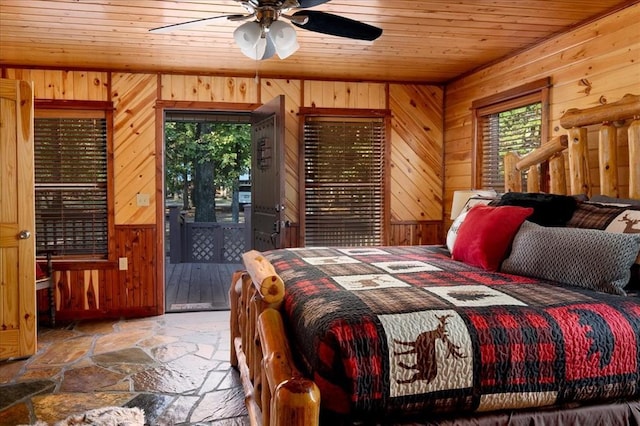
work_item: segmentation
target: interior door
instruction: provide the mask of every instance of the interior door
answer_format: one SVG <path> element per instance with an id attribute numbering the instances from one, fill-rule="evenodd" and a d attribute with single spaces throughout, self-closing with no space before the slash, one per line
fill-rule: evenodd
<path id="1" fill-rule="evenodd" d="M 29 356 L 35 353 L 37 332 L 35 274 L 35 235 L 33 115 L 33 92 L 29 82 L 0 79 L 0 334 L 0 359 Z"/>
<path id="2" fill-rule="evenodd" d="M 280 95 L 257 109 L 252 114 L 252 207 L 251 211 L 252 243 L 254 249 L 261 251 L 283 247 L 284 209 L 285 204 L 284 183 L 284 99 L 284 95 Z"/>

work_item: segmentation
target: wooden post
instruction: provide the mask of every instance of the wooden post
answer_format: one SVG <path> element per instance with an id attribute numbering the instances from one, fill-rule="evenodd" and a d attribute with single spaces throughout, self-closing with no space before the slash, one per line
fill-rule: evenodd
<path id="1" fill-rule="evenodd" d="M 270 407 L 272 397 L 266 373 L 266 369 L 265 364 L 263 359 L 262 363 L 263 363 L 261 371 L 261 383 L 263 384 L 261 392 L 261 399 L 262 421 L 262 426 L 269 426 L 270 418 L 271 414 Z"/>
<path id="2" fill-rule="evenodd" d="M 634 119 L 629 126 L 628 131 L 629 164 L 629 197 L 635 199 L 640 199 L 640 115 L 634 117 Z"/>
<path id="3" fill-rule="evenodd" d="M 231 300 L 231 334 L 232 338 L 231 363 L 239 371 L 245 395 L 245 401 L 251 425 L 256 425 L 260 424 L 260 409 L 254 397 L 254 390 L 253 385 L 249 377 L 249 366 L 245 352 L 246 348 L 245 340 L 245 336 L 247 332 L 247 321 L 246 298 L 247 290 L 252 284 L 250 276 L 246 273 L 242 272 L 240 275 L 234 274 L 230 291 Z"/>
<path id="4" fill-rule="evenodd" d="M 170 263 L 175 264 L 182 262 L 182 227 L 180 223 L 181 219 L 181 212 L 178 206 L 169 207 L 170 251 Z"/>
<path id="5" fill-rule="evenodd" d="M 281 300 L 284 295 L 284 281 L 276 274 L 275 270 L 269 261 L 263 257 L 261 253 L 255 250 L 251 250 L 242 254 L 243 262 L 249 274 L 250 274 L 262 297 L 266 303 L 273 303 Z"/>
<path id="6" fill-rule="evenodd" d="M 229 291 L 230 311 L 230 337 L 231 341 L 230 352 L 230 363 L 234 368 L 238 368 L 238 360 L 234 342 L 237 337 L 240 337 L 240 331 L 238 317 L 239 312 L 238 309 L 238 303 L 241 292 L 242 279 L 241 281 L 242 271 L 236 271 L 233 275 Z"/>
<path id="7" fill-rule="evenodd" d="M 603 122 L 599 130 L 599 163 L 600 185 L 600 194 L 618 198 L 618 173 L 617 150 L 617 129 L 609 122 Z"/>
<path id="8" fill-rule="evenodd" d="M 303 378 L 299 371 L 295 368 L 290 348 L 286 338 L 286 334 L 282 318 L 279 312 L 274 309 L 268 308 L 261 313 L 258 319 L 258 329 L 264 355 L 264 369 L 267 383 L 263 383 L 263 387 L 269 385 L 271 395 L 270 426 L 310 426 L 319 424 L 320 402 L 320 391 L 313 381 Z"/>
<path id="9" fill-rule="evenodd" d="M 251 377 L 254 382 L 254 390 L 256 394 L 256 401 L 261 403 L 259 392 L 257 390 L 261 377 L 260 371 L 262 367 L 262 356 L 263 356 L 260 344 L 260 341 L 256 326 L 258 317 L 265 308 L 265 304 L 256 293 L 252 298 L 251 303 L 252 307 L 251 320 L 254 326 L 251 337 L 252 350 L 251 351 L 253 357 L 252 362 L 253 363 L 250 367 L 252 371 Z"/>
<path id="10" fill-rule="evenodd" d="M 508 152 L 504 157 L 505 188 L 505 192 L 522 192 L 522 183 L 521 174 L 516 165 L 520 159 L 517 153 L 513 152 Z"/>
<path id="11" fill-rule="evenodd" d="M 249 349 L 250 347 L 249 342 L 248 331 L 250 326 L 249 307 L 249 291 L 252 286 L 252 282 L 251 278 L 248 274 L 244 274 L 242 282 L 242 294 L 240 300 L 240 317 L 239 319 L 241 331 L 241 339 L 242 349 L 246 358 L 248 367 L 251 366 Z"/>
<path id="12" fill-rule="evenodd" d="M 587 128 L 572 128 L 568 130 L 569 141 L 569 145 L 568 149 L 569 155 L 570 185 L 570 191 L 572 195 L 582 194 L 591 195 L 590 175 L 588 161 L 588 151 Z"/>
<path id="13" fill-rule="evenodd" d="M 567 189 L 565 163 L 564 155 L 561 153 L 556 153 L 553 157 L 549 159 L 550 187 L 550 193 L 555 194 L 566 195 Z"/>
<path id="14" fill-rule="evenodd" d="M 319 424 L 319 408 L 317 403 L 320 399 L 320 393 L 314 382 L 307 379 L 301 378 L 292 378 L 281 383 L 276 387 L 274 395 L 272 396 L 271 425 L 276 426 L 307 426 Z M 277 411 L 272 407 L 278 407 Z"/>
<path id="15" fill-rule="evenodd" d="M 540 176 L 539 169 L 537 165 L 533 165 L 529 167 L 527 179 L 527 192 L 535 193 L 540 192 Z"/>

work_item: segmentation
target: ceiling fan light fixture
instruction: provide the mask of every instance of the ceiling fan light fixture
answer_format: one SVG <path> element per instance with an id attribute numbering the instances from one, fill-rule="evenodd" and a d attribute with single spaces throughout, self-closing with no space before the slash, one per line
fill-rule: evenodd
<path id="1" fill-rule="evenodd" d="M 383 29 L 359 21 L 325 12 L 309 10 L 308 9 L 328 2 L 331 0 L 236 0 L 245 8 L 248 14 L 221 15 L 153 28 L 148 31 L 158 33 L 207 24 L 210 21 L 221 18 L 225 18 L 232 21 L 253 20 L 245 23 L 236 28 L 233 34 L 235 41 L 245 55 L 255 60 L 267 59 L 276 54 L 283 60 L 299 49 L 295 27 L 318 33 L 358 40 L 373 41 L 382 35 Z M 293 9 L 304 9 L 291 14 L 287 13 Z M 286 18 L 288 23 L 282 22 L 281 18 Z"/>
<path id="2" fill-rule="evenodd" d="M 298 50 L 300 46 L 297 41 L 297 37 L 295 29 L 290 25 L 281 21 L 274 21 L 271 25 L 270 30 L 266 36 L 273 42 L 276 52 L 281 59 L 285 59 Z"/>
<path id="3" fill-rule="evenodd" d="M 245 51 L 246 50 L 253 51 L 261 38 L 262 32 L 261 25 L 255 21 L 250 21 L 252 22 L 247 22 L 237 27 L 234 31 L 234 39 L 241 50 Z"/>
<path id="4" fill-rule="evenodd" d="M 265 42 L 265 50 L 262 57 L 260 59 L 265 60 L 263 59 L 268 59 L 272 57 L 276 54 L 276 48 L 273 42 L 269 37 L 262 38 Z"/>
<path id="5" fill-rule="evenodd" d="M 246 56 L 254 60 L 263 60 L 268 59 L 272 57 L 276 54 L 276 50 L 275 46 L 271 40 L 267 37 L 260 37 L 254 46 L 246 48 L 241 48 L 241 52 Z"/>

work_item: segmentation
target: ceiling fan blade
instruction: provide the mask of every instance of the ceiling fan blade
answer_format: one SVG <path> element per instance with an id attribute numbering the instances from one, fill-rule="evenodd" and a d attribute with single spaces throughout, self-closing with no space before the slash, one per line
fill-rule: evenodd
<path id="1" fill-rule="evenodd" d="M 365 23 L 329 13 L 317 11 L 306 10 L 295 12 L 292 17 L 301 16 L 306 16 L 308 19 L 305 24 L 297 23 L 292 19 L 292 24 L 306 30 L 337 36 L 348 38 L 372 41 L 378 38 L 382 33 L 382 29 Z"/>
<path id="2" fill-rule="evenodd" d="M 225 18 L 229 20 L 235 21 L 247 19 L 253 17 L 253 15 L 232 14 L 230 15 L 221 15 L 213 17 L 199 19 L 191 21 L 163 26 L 155 28 L 150 29 L 149 32 L 156 33 L 167 33 L 175 30 L 182 29 L 192 28 L 197 27 L 204 25 L 208 21 L 218 19 Z"/>
<path id="3" fill-rule="evenodd" d="M 298 0 L 299 6 L 299 8 L 311 8 L 328 2 L 331 0 Z"/>

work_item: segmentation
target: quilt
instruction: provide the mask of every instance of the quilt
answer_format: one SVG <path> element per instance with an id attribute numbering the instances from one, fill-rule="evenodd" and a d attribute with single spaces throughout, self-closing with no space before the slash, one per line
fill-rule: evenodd
<path id="1" fill-rule="evenodd" d="M 285 319 L 296 356 L 320 389 L 323 408 L 335 413 L 363 416 L 477 412 L 557 405 L 570 401 L 600 401 L 640 395 L 640 299 L 601 293 L 521 276 L 486 271 L 452 260 L 446 248 L 438 246 L 404 246 L 398 247 L 281 249 L 265 253 L 287 286 L 284 303 Z"/>

